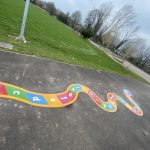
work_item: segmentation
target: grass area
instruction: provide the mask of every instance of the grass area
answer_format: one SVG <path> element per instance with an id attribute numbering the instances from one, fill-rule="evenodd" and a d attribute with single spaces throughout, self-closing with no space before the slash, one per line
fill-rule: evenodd
<path id="1" fill-rule="evenodd" d="M 0 41 L 5 41 L 13 44 L 14 48 L 12 51 L 14 51 L 31 55 L 34 55 L 46 58 L 60 61 L 73 64 L 77 64 L 83 66 L 89 67 L 106 71 L 118 73 L 122 75 L 128 76 L 133 78 L 144 82 L 144 80 L 138 76 L 129 71 L 125 70 L 122 66 L 111 59 L 103 52 L 98 49 L 89 43 L 88 41 L 81 38 L 73 31 L 54 17 L 49 16 L 48 13 L 37 7 L 31 4 L 30 6 L 27 23 L 26 28 L 25 36 L 28 42 L 28 44 L 23 43 L 15 40 L 15 37 L 18 36 L 22 19 L 23 12 L 24 6 L 24 0 L 1 0 L 0 5 Z"/>

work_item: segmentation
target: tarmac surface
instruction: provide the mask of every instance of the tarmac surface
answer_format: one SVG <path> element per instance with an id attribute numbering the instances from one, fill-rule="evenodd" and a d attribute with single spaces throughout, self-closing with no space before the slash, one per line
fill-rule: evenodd
<path id="1" fill-rule="evenodd" d="M 123 89 L 128 88 L 133 94 L 133 98 L 139 104 L 145 115 L 141 117 L 135 115 L 118 101 L 118 110 L 114 113 L 107 112 L 96 106 L 87 95 L 83 93 L 79 94 L 78 101 L 68 107 L 58 108 L 44 108 L 36 107 L 10 99 L 0 98 L 0 150 L 149 150 L 150 136 L 150 87 L 139 82 L 126 77 L 85 68 L 37 58 L 28 56 L 0 51 L 0 82 L 4 82 L 18 86 L 34 92 L 49 93 L 56 93 L 64 91 L 69 84 L 74 83 L 79 83 L 89 87 L 91 89 L 100 97 L 106 99 L 107 92 L 112 92 L 117 94 L 124 98 Z"/>
<path id="2" fill-rule="evenodd" d="M 102 50 L 112 59 L 117 62 L 121 65 L 126 69 L 127 69 L 136 74 L 145 80 L 150 83 L 150 75 L 134 65 L 128 61 L 123 59 L 123 58 L 117 55 L 112 53 L 109 49 L 101 46 L 97 44 L 90 40 L 89 41 L 89 42 L 101 50 Z"/>

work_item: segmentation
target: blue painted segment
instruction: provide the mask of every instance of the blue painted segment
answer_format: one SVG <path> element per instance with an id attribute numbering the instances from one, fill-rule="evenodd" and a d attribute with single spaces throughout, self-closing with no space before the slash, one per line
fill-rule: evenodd
<path id="1" fill-rule="evenodd" d="M 75 88 L 79 91 L 83 90 L 81 89 L 83 88 L 79 85 L 75 85 Z"/>
<path id="2" fill-rule="evenodd" d="M 115 109 L 111 104 L 107 103 L 106 105 L 109 110 L 114 110 Z"/>
<path id="3" fill-rule="evenodd" d="M 71 92 L 76 93 L 79 91 L 82 91 L 82 87 L 79 85 L 74 85 L 70 88 Z"/>
<path id="4" fill-rule="evenodd" d="M 48 104 L 44 97 L 39 95 L 27 93 L 27 96 L 30 102 L 38 104 Z"/>
<path id="5" fill-rule="evenodd" d="M 127 89 L 123 89 L 125 95 L 130 96 L 128 97 L 132 97 L 133 96 L 131 92 Z"/>

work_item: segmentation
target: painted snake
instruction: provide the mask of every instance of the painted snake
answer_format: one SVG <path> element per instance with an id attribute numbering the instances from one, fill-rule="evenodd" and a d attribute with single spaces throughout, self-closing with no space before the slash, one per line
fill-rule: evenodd
<path id="1" fill-rule="evenodd" d="M 141 108 L 138 105 L 132 98 L 132 94 L 129 90 L 125 89 L 123 89 L 123 91 L 125 95 L 128 99 L 132 105 L 131 105 L 125 100 L 123 98 L 116 94 L 111 92 L 107 93 L 107 97 L 108 101 L 106 102 L 104 101 L 95 94 L 92 90 L 85 86 L 80 84 L 73 84 L 69 85 L 65 91 L 61 93 L 53 94 L 48 94 L 32 92 L 16 86 L 9 84 L 0 82 L 0 97 L 13 99 L 16 100 L 35 106 L 42 107 L 62 107 L 67 106 L 75 102 L 77 99 L 79 93 L 82 92 L 86 93 L 95 103 L 98 106 L 104 110 L 110 112 L 116 112 L 117 110 L 117 105 L 116 101 L 119 101 L 127 107 L 130 111 L 139 116 L 143 116 L 143 112 Z"/>

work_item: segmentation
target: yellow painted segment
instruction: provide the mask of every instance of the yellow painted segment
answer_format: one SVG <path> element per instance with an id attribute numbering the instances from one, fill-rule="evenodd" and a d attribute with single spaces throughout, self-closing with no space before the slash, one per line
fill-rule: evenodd
<path id="1" fill-rule="evenodd" d="M 116 101 L 119 101 L 132 112 L 137 115 L 139 116 L 143 116 L 143 112 L 142 110 L 132 98 L 132 95 L 130 91 L 126 89 L 123 89 L 126 96 L 131 103 L 133 105 L 129 105 L 129 103 L 118 95 L 114 93 L 107 93 L 107 101 L 104 101 L 95 94 L 92 90 L 85 86 L 80 84 L 73 84 L 69 85 L 65 91 L 60 93 L 52 94 L 48 94 L 33 92 L 27 90 L 10 84 L 0 82 L 0 97 L 12 99 L 17 100 L 21 102 L 23 102 L 33 106 L 42 107 L 53 107 L 51 108 L 62 107 L 67 106 L 74 103 L 77 99 L 80 92 L 83 92 L 89 96 L 97 106 L 101 108 L 106 111 L 111 112 L 116 112 L 117 110 L 117 105 Z"/>

